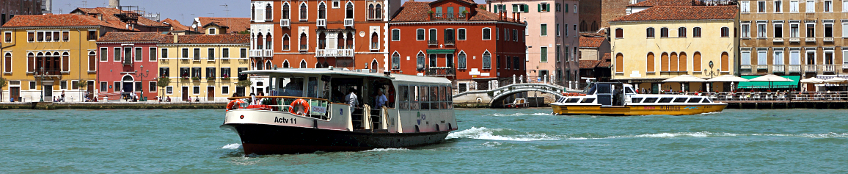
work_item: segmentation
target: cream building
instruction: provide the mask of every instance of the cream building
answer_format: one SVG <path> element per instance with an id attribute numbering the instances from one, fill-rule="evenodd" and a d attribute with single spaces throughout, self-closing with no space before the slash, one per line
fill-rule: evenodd
<path id="1" fill-rule="evenodd" d="M 692 75 L 706 79 L 721 75 L 730 74 L 737 75 L 736 69 L 738 63 L 736 49 L 738 45 L 738 39 L 734 32 L 737 28 L 738 14 L 736 6 L 656 6 L 613 20 L 610 24 L 611 47 L 613 63 L 613 75 L 612 80 L 619 81 L 636 85 L 637 89 L 646 89 L 656 93 L 660 89 L 678 91 L 707 91 L 708 85 L 704 83 L 686 83 L 684 89 L 680 83 L 662 83 L 662 80 L 686 74 Z M 724 91 L 729 88 L 730 84 L 714 83 L 710 91 Z"/>
<path id="2" fill-rule="evenodd" d="M 227 97 L 231 97 L 236 93 L 242 95 L 251 93 L 247 88 L 237 86 L 239 72 L 248 70 L 249 64 L 248 56 L 249 36 L 245 34 L 218 34 L 216 35 L 170 35 L 172 39 L 168 39 L 158 45 L 161 55 L 159 62 L 159 68 L 160 78 L 164 76 L 171 79 L 170 84 L 162 92 L 166 98 L 170 97 L 172 101 L 180 101 L 197 98 L 201 101 L 227 102 Z"/>

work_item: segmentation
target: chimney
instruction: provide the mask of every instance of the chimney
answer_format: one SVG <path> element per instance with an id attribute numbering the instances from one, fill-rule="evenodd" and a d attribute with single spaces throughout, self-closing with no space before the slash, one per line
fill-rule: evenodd
<path id="1" fill-rule="evenodd" d="M 519 23 L 521 23 L 521 18 L 520 14 L 522 13 L 518 12 L 517 14 L 517 18 L 515 20 Z"/>
<path id="2" fill-rule="evenodd" d="M 109 6 L 107 7 L 112 8 L 118 8 L 120 6 L 120 2 L 119 1 L 121 0 L 109 0 Z"/>
<path id="3" fill-rule="evenodd" d="M 177 34 L 173 34 L 173 42 L 174 44 L 178 43 L 179 39 L 178 41 L 178 35 Z"/>
<path id="4" fill-rule="evenodd" d="M 517 19 L 516 16 L 517 13 L 515 12 L 511 13 L 513 14 L 512 17 L 514 20 Z"/>

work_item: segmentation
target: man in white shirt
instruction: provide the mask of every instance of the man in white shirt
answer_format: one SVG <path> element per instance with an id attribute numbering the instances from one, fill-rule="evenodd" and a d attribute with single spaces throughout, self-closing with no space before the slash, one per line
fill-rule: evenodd
<path id="1" fill-rule="evenodd" d="M 382 90 L 378 90 L 378 94 L 376 98 L 375 99 L 376 108 L 382 108 L 386 103 L 388 101 Z"/>
<path id="2" fill-rule="evenodd" d="M 346 99 L 346 103 L 350 105 L 351 107 L 355 107 L 358 106 L 358 98 L 354 91 L 356 90 L 352 88 L 348 90 L 350 93 L 344 98 Z"/>

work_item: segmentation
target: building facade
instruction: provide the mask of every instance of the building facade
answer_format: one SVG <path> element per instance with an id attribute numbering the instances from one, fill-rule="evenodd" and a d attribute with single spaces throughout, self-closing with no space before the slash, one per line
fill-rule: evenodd
<path id="1" fill-rule="evenodd" d="M 390 37 L 389 45 L 391 54 L 391 72 L 412 75 L 445 77 L 454 81 L 455 92 L 463 92 L 469 90 L 485 90 L 512 83 L 514 77 L 526 77 L 525 70 L 526 59 L 525 46 L 525 24 L 508 16 L 519 14 L 506 12 L 494 13 L 479 9 L 473 1 L 457 0 L 442 0 L 430 2 L 417 2 L 411 1 L 404 3 L 402 10 L 389 22 Z"/>
<path id="2" fill-rule="evenodd" d="M 659 89 L 678 91 L 706 91 L 707 84 L 693 83 L 682 89 L 682 85 L 670 83 L 661 86 L 661 80 L 687 74 L 703 78 L 709 78 L 720 75 L 729 74 L 736 74 L 737 56 L 736 51 L 738 40 L 732 31 L 737 31 L 738 10 L 736 6 L 655 6 L 611 21 L 611 43 L 613 80 L 636 84 L 638 89 L 650 89 L 657 93 Z M 728 85 L 714 85 L 711 90 L 725 91 Z"/>
<path id="3" fill-rule="evenodd" d="M 94 19 L 99 20 L 107 24 L 111 27 L 130 31 L 153 32 L 165 32 L 170 30 L 170 26 L 164 24 L 160 22 L 151 20 L 141 16 L 143 15 L 136 12 L 118 9 L 118 8 L 97 7 L 95 8 L 78 8 L 72 11 L 71 14 L 76 14 L 88 16 Z"/>
<path id="4" fill-rule="evenodd" d="M 156 99 L 158 95 L 159 87 L 157 87 L 158 66 L 159 50 L 157 46 L 167 36 L 154 32 L 111 32 L 98 39 L 97 44 L 98 49 L 97 52 L 98 61 L 96 90 L 99 100 L 118 100 L 130 93 L 135 93 L 135 95 L 146 97 L 151 100 Z"/>
<path id="5" fill-rule="evenodd" d="M 579 8 L 579 15 L 580 17 L 579 32 L 596 32 L 600 29 L 609 27 L 612 20 L 626 15 L 626 6 L 632 3 L 635 3 L 642 0 L 593 0 L 589 1 L 580 1 Z"/>
<path id="6" fill-rule="evenodd" d="M 237 86 L 239 72 L 248 70 L 249 65 L 248 54 L 249 34 L 224 34 L 206 35 L 169 35 L 157 45 L 159 53 L 158 78 L 170 78 L 170 84 L 159 92 L 163 96 L 174 101 L 185 101 L 191 98 L 192 100 L 226 102 L 227 98 L 237 94 L 242 97 L 251 92 L 243 87 Z"/>
<path id="7" fill-rule="evenodd" d="M 516 14 L 517 19 L 527 24 L 524 34 L 526 49 L 526 73 L 528 82 L 552 82 L 570 88 L 577 88 L 576 84 L 579 78 L 579 64 L 578 60 L 579 34 L 578 28 L 579 19 L 578 15 L 579 7 L 578 1 L 553 0 L 549 1 L 541 0 L 510 0 L 506 1 L 493 1 L 488 4 L 494 8 L 489 9 L 493 13 L 504 12 L 511 14 Z"/>
<path id="8" fill-rule="evenodd" d="M 42 0 L 0 0 L 0 26 L 4 25 L 7 22 L 16 15 L 39 15 L 43 13 L 41 7 L 43 3 Z"/>
<path id="9" fill-rule="evenodd" d="M 15 98 L 15 101 L 40 101 L 43 91 L 44 101 L 52 101 L 52 97 L 59 97 L 62 93 L 66 94 L 65 101 L 81 101 L 87 97 L 92 98 L 95 93 L 95 88 L 97 64 L 96 53 L 97 49 L 96 40 L 104 33 L 123 30 L 109 27 L 106 23 L 84 15 L 68 14 L 54 15 L 49 14 L 45 15 L 18 15 L 2 27 L 3 39 L 3 77 L 9 81 L 9 85 L 4 88 L 4 101 L 8 101 L 9 97 Z"/>

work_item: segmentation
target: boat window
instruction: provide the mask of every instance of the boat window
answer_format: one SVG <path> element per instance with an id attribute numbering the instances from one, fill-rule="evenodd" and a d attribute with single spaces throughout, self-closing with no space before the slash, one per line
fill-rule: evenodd
<path id="1" fill-rule="evenodd" d="M 579 103 L 593 103 L 595 100 L 595 98 L 585 98 Z"/>
<path id="2" fill-rule="evenodd" d="M 452 109 L 452 105 L 451 103 L 452 99 L 451 92 L 452 94 L 452 90 L 450 86 L 444 86 L 442 87 L 442 91 L 444 98 L 442 99 L 443 103 L 443 107 L 441 108 L 448 109 Z"/>
<path id="3" fill-rule="evenodd" d="M 410 101 L 408 108 L 412 110 L 416 110 L 420 109 L 420 106 L 418 102 L 419 101 L 418 94 L 418 87 L 416 86 L 409 86 L 409 91 L 410 97 L 409 101 Z"/>
<path id="4" fill-rule="evenodd" d="M 672 102 L 677 103 L 684 103 L 686 102 L 688 98 L 684 97 L 682 97 L 678 98 L 674 99 L 674 101 Z"/>
<path id="5" fill-rule="evenodd" d="M 589 90 L 587 94 L 588 95 L 594 95 L 597 89 L 597 87 L 596 89 L 597 85 L 593 85 Z"/>
<path id="6" fill-rule="evenodd" d="M 278 92 L 277 93 L 282 96 L 288 96 L 303 97 L 303 92 L 304 78 L 300 77 L 296 78 L 280 78 L 279 84 L 280 83 L 282 87 L 283 88 L 278 88 Z"/>
<path id="7" fill-rule="evenodd" d="M 705 98 L 700 102 L 703 103 L 712 103 L 712 102 L 709 98 Z"/>
<path id="8" fill-rule="evenodd" d="M 643 98 L 631 98 L 631 102 L 634 103 L 640 103 L 642 99 Z"/>
<path id="9" fill-rule="evenodd" d="M 439 106 L 439 88 L 436 86 L 431 86 L 430 89 L 430 97 L 431 109 L 441 109 Z"/>
<path id="10" fill-rule="evenodd" d="M 400 108 L 400 109 L 404 110 L 409 109 L 408 103 L 409 99 L 409 95 L 408 86 L 402 85 L 398 87 L 400 88 L 399 98 Z"/>
<path id="11" fill-rule="evenodd" d="M 419 103 L 420 109 L 429 109 L 429 104 L 427 103 L 428 99 L 428 89 L 430 89 L 426 86 L 418 86 L 418 91 Z"/>
<path id="12" fill-rule="evenodd" d="M 643 102 L 641 103 L 654 103 L 656 102 L 658 98 L 650 97 L 649 98 L 645 98 Z"/>
<path id="13" fill-rule="evenodd" d="M 700 97 L 696 98 L 694 98 L 688 99 L 690 100 L 686 103 L 698 103 L 704 98 L 699 98 Z"/>
<path id="14" fill-rule="evenodd" d="M 660 98 L 658 102 L 659 103 L 669 103 L 671 102 L 673 98 L 667 97 L 662 97 L 664 98 Z"/>
<path id="15" fill-rule="evenodd" d="M 308 80 L 308 86 L 307 90 L 308 90 L 306 98 L 307 97 L 318 98 L 318 78 L 316 77 L 309 77 Z"/>
<path id="16" fill-rule="evenodd" d="M 635 93 L 631 87 L 626 87 L 625 89 L 625 93 L 631 94 Z"/>
<path id="17" fill-rule="evenodd" d="M 598 87 L 598 93 L 611 93 L 610 87 L 611 89 L 611 84 L 599 84 L 597 85 Z"/>
<path id="18" fill-rule="evenodd" d="M 581 98 L 568 98 L 565 103 L 577 103 L 580 99 Z"/>

